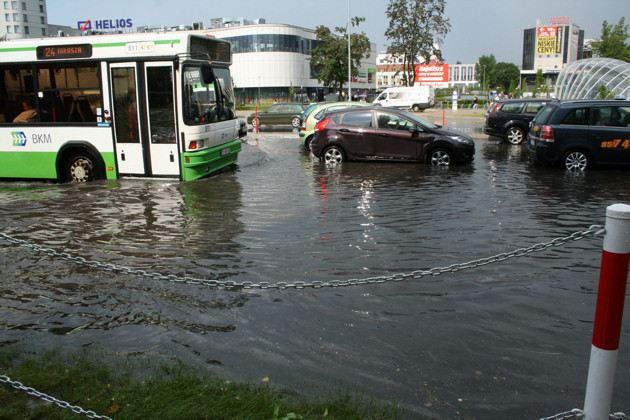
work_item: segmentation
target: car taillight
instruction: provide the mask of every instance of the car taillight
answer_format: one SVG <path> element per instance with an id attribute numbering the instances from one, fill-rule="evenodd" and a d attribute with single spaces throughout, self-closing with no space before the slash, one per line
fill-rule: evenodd
<path id="1" fill-rule="evenodd" d="M 551 126 L 545 125 L 547 126 L 543 126 L 541 130 L 540 139 L 549 142 L 555 142 L 553 130 Z"/>
<path id="2" fill-rule="evenodd" d="M 308 120 L 308 116 L 303 120 L 302 125 L 301 131 L 302 129 L 302 131 L 306 131 L 306 121 Z"/>
<path id="3" fill-rule="evenodd" d="M 329 119 L 327 118 L 318 123 L 315 127 L 314 130 L 315 132 L 319 131 L 324 130 L 329 122 Z"/>

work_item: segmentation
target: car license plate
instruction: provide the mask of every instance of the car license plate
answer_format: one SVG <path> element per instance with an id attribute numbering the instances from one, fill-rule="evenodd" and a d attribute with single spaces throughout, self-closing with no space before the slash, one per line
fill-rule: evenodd
<path id="1" fill-rule="evenodd" d="M 220 155 L 222 156 L 226 155 L 230 153 L 230 148 L 228 147 L 229 148 L 225 148 L 220 151 Z"/>

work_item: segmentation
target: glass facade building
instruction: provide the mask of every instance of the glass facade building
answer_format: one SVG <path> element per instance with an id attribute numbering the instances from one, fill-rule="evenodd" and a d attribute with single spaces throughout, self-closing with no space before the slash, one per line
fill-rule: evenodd
<path id="1" fill-rule="evenodd" d="M 624 61 L 608 58 L 593 58 L 575 61 L 566 65 L 559 75 L 557 80 L 555 93 L 557 98 L 565 100 L 570 99 L 593 99 L 598 97 L 600 92 L 605 88 L 605 91 L 615 95 L 623 95 L 627 98 L 630 93 L 630 63 Z"/>

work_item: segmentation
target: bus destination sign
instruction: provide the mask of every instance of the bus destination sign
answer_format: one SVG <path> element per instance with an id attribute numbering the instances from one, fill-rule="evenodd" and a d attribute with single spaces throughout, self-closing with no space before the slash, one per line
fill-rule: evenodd
<path id="1" fill-rule="evenodd" d="M 79 44 L 77 45 L 42 46 L 38 46 L 36 52 L 37 58 L 38 60 L 51 59 L 87 58 L 92 56 L 92 45 L 88 44 Z"/>

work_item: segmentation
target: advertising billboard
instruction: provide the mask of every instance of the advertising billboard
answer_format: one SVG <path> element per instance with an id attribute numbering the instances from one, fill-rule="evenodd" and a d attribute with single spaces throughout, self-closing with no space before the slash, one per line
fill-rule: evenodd
<path id="1" fill-rule="evenodd" d="M 544 26 L 537 28 L 536 54 L 558 54 L 562 52 L 562 26 Z"/>
<path id="2" fill-rule="evenodd" d="M 415 66 L 415 84 L 428 85 L 436 87 L 444 87 L 448 86 L 449 78 L 449 64 L 420 64 Z"/>

